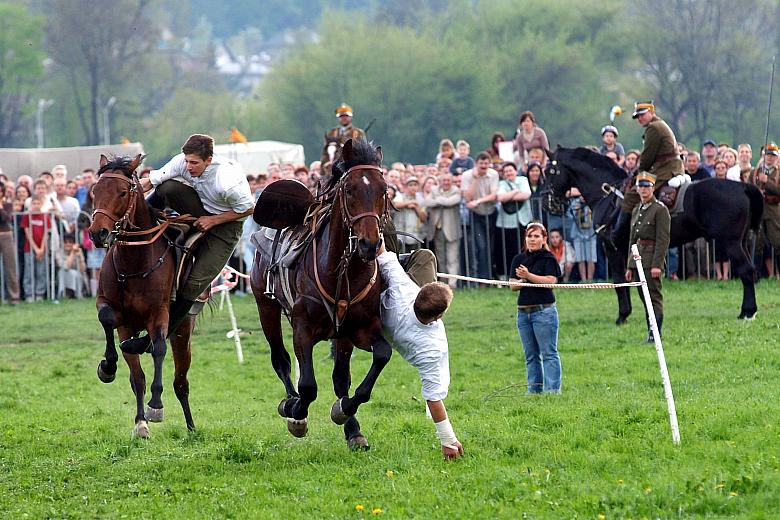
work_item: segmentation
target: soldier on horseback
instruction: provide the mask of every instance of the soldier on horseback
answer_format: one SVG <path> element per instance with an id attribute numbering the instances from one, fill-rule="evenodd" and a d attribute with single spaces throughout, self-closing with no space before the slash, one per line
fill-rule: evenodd
<path id="1" fill-rule="evenodd" d="M 633 116 L 645 130 L 643 136 L 644 144 L 639 161 L 639 172 L 647 172 L 653 175 L 656 179 L 654 190 L 655 194 L 674 177 L 684 174 L 684 166 L 677 149 L 677 142 L 673 131 L 665 121 L 656 115 L 653 101 L 635 102 Z M 612 232 L 611 240 L 614 244 L 617 238 L 624 234 L 630 224 L 631 214 L 635 206 L 641 201 L 635 186 L 626 192 L 621 206 L 621 211 Z"/>

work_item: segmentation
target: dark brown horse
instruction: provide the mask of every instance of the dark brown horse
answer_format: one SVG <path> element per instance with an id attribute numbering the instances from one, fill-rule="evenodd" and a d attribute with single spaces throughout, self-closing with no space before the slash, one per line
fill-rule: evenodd
<path id="1" fill-rule="evenodd" d="M 332 380 L 337 400 L 331 410 L 332 421 L 343 425 L 346 439 L 351 449 L 368 449 L 368 443 L 355 416 L 359 406 L 367 401 L 380 373 L 391 357 L 391 345 L 383 338 L 379 310 L 381 283 L 375 258 L 381 242 L 380 229 L 388 214 L 387 188 L 380 166 L 382 158 L 381 150 L 362 139 L 347 141 L 336 158 L 330 183 L 320 198 L 319 212 L 309 212 L 330 220 L 319 227 L 315 216 L 303 224 L 317 230 L 288 273 L 292 299 L 288 317 L 292 325 L 295 354 L 301 368 L 297 391 L 290 376 L 291 360 L 283 342 L 281 324 L 283 292 L 278 282 L 271 298 L 266 293 L 266 270 L 270 259 L 258 249 L 251 274 L 251 283 L 265 336 L 270 344 L 272 364 L 286 391 L 286 396 L 278 406 L 278 413 L 288 419 L 288 429 L 296 438 L 306 435 L 308 408 L 318 395 L 312 356 L 314 344 L 332 338 L 334 361 Z M 350 362 L 353 346 L 373 353 L 372 364 L 365 378 L 350 397 Z"/>
<path id="2" fill-rule="evenodd" d="M 115 379 L 118 358 L 114 338 L 116 328 L 121 343 L 146 331 L 151 339 L 151 353 L 154 364 L 154 377 L 151 386 L 151 398 L 144 414 L 143 401 L 146 390 L 145 376 L 140 363 L 140 355 L 144 351 L 135 351 L 120 343 L 123 356 L 129 367 L 131 387 L 136 397 L 136 409 L 134 435 L 145 438 L 150 435 L 147 421 L 158 422 L 163 420 L 163 406 L 161 395 L 163 390 L 162 373 L 168 329 L 169 305 L 176 270 L 172 242 L 164 234 L 167 224 L 158 225 L 144 199 L 143 192 L 135 172 L 142 159 L 141 154 L 131 160 L 122 156 L 111 161 L 101 154 L 98 179 L 93 188 L 94 209 L 90 235 L 96 247 L 109 247 L 101 270 L 96 303 L 99 320 L 105 332 L 106 346 L 104 357 L 98 367 L 98 378 L 107 384 Z M 188 316 L 171 337 L 175 368 L 174 389 L 183 409 L 187 426 L 191 431 L 194 427 L 188 400 L 189 386 L 187 375 L 191 360 L 190 340 L 194 319 Z"/>

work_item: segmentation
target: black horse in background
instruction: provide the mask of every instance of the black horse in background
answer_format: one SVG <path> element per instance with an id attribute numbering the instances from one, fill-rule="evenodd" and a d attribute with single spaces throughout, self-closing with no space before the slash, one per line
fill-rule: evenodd
<path id="1" fill-rule="evenodd" d="M 739 319 L 753 319 L 757 311 L 754 287 L 756 272 L 746 246 L 746 236 L 749 230 L 758 230 L 763 210 L 763 198 L 759 189 L 751 184 L 713 178 L 692 183 L 684 194 L 683 211 L 672 216 L 670 247 L 677 247 L 701 237 L 716 241 L 724 247 L 732 264 L 732 268 L 742 281 L 744 291 Z M 559 148 L 548 153 L 550 160 L 546 172 L 547 178 L 554 195 L 561 196 L 571 187 L 577 187 L 593 213 L 594 228 L 601 230 L 599 241 L 609 233 L 617 216 L 620 201 L 613 188 L 619 188 L 626 179 L 626 173 L 609 158 L 587 148 Z M 626 235 L 616 238 L 614 247 L 605 247 L 614 283 L 623 283 L 628 254 L 630 229 L 626 228 Z M 629 288 L 616 288 L 619 310 L 616 322 L 619 326 L 626 321 L 632 310 Z"/>

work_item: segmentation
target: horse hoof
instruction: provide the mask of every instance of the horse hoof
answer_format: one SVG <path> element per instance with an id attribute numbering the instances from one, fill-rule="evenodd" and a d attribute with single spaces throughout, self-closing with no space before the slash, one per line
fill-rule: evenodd
<path id="1" fill-rule="evenodd" d="M 362 434 L 359 434 L 351 438 L 347 441 L 350 451 L 366 451 L 370 449 L 370 446 L 367 440 Z"/>
<path id="2" fill-rule="evenodd" d="M 747 321 L 752 321 L 756 319 L 756 316 L 757 312 L 755 312 L 751 314 L 745 313 L 747 312 L 742 312 L 738 317 L 738 319 L 741 319 Z"/>
<path id="3" fill-rule="evenodd" d="M 615 322 L 616 325 L 619 326 L 627 324 L 628 319 L 626 318 L 628 317 L 619 316 L 618 317 Z"/>
<path id="4" fill-rule="evenodd" d="M 282 399 L 279 404 L 277 408 L 277 410 L 280 416 L 286 418 L 288 417 L 288 415 L 285 411 L 286 405 L 287 407 L 288 402 L 292 403 L 295 398 L 287 397 L 289 398 Z"/>
<path id="5" fill-rule="evenodd" d="M 308 422 L 307 417 L 301 420 L 297 420 L 292 418 L 288 418 L 287 422 L 288 430 L 294 437 L 301 438 L 307 435 L 308 429 Z"/>
<path id="6" fill-rule="evenodd" d="M 114 368 L 114 372 L 110 373 L 104 369 L 104 365 L 106 364 L 106 360 L 102 360 L 99 364 L 97 370 L 98 379 L 104 383 L 110 383 L 114 381 L 116 376 L 116 368 Z"/>
<path id="7" fill-rule="evenodd" d="M 144 416 L 147 421 L 158 423 L 163 421 L 164 417 L 164 408 L 160 408 L 158 409 L 147 406 Z"/>
<path id="8" fill-rule="evenodd" d="M 345 414 L 342 409 L 342 400 L 345 398 L 340 398 L 333 404 L 330 415 L 333 422 L 338 425 L 342 425 L 346 423 L 350 416 Z"/>
<path id="9" fill-rule="evenodd" d="M 133 431 L 133 438 L 139 438 L 148 439 L 150 434 L 148 424 L 145 420 L 141 420 L 135 424 Z"/>

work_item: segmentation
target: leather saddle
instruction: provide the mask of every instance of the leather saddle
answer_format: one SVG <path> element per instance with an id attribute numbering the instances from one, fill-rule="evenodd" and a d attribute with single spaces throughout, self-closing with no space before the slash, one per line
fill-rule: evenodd
<path id="1" fill-rule="evenodd" d="M 661 187 L 656 193 L 656 198 L 665 205 L 666 205 L 672 215 L 680 213 L 684 210 L 683 204 L 685 192 L 691 184 L 690 177 L 686 175 L 683 176 L 682 184 L 677 187 L 670 186 L 668 183 Z"/>

